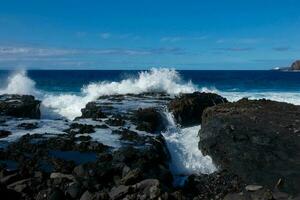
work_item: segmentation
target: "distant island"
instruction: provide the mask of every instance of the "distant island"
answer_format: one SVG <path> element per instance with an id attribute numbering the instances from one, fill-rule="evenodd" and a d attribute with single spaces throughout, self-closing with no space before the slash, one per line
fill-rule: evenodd
<path id="1" fill-rule="evenodd" d="M 286 71 L 300 71 L 300 60 L 296 60 L 295 63 L 294 61 L 290 67 L 279 67 L 273 68 L 273 70 Z"/>

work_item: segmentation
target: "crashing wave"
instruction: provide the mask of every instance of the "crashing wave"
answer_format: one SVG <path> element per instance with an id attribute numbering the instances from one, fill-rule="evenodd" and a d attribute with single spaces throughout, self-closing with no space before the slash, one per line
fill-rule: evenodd
<path id="1" fill-rule="evenodd" d="M 22 70 L 15 73 L 8 77 L 6 84 L 3 84 L 0 88 L 0 94 L 31 94 L 42 100 L 42 115 L 45 116 L 51 113 L 51 116 L 62 116 L 68 119 L 73 119 L 81 114 L 81 109 L 89 102 L 95 100 L 99 97 L 104 95 L 125 94 L 129 93 L 136 94 L 147 92 L 164 92 L 170 94 L 188 93 L 196 91 L 209 92 L 217 93 L 225 97 L 230 101 L 236 101 L 242 98 L 247 97 L 251 99 L 258 99 L 263 98 L 300 105 L 300 94 L 296 92 L 244 92 L 228 91 L 226 92 L 217 90 L 216 88 L 198 87 L 190 81 L 185 83 L 181 78 L 180 74 L 175 69 L 159 68 L 150 69 L 152 70 L 140 72 L 136 78 L 130 78 L 115 82 L 110 82 L 106 81 L 91 83 L 83 87 L 79 95 L 63 93 L 65 94 L 53 94 L 36 90 L 36 83 L 28 77 L 26 71 Z"/>
<path id="2" fill-rule="evenodd" d="M 54 95 L 46 95 L 43 101 L 44 106 L 52 108 L 56 112 L 65 117 L 69 119 L 73 119 L 81 114 L 81 109 L 89 102 L 95 100 L 99 97 L 104 95 L 125 94 L 131 93 L 132 94 L 138 94 L 148 92 L 164 92 L 170 94 L 188 93 L 192 92 L 197 91 L 197 87 L 191 82 L 183 82 L 179 74 L 176 70 L 172 69 L 161 68 L 159 69 L 154 68 L 148 71 L 144 71 L 139 73 L 137 78 L 131 78 L 122 80 L 118 82 L 107 82 L 105 81 L 96 83 L 92 83 L 88 85 L 83 87 L 81 91 L 81 95 L 68 94 Z"/>
<path id="3" fill-rule="evenodd" d="M 28 77 L 26 71 L 24 70 L 19 70 L 21 71 L 17 71 L 8 77 L 7 82 L 3 88 L 1 89 L 0 90 L 0 94 L 19 94 L 26 95 L 24 94 L 34 95 L 38 95 L 41 93 L 35 88 L 36 83 Z"/>

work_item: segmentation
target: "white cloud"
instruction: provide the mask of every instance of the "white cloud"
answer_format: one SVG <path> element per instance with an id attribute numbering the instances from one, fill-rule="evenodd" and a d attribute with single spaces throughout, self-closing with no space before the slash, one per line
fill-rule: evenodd
<path id="1" fill-rule="evenodd" d="M 180 41 L 195 40 L 202 40 L 207 39 L 207 36 L 165 36 L 167 37 L 163 37 L 159 40 L 162 42 L 170 42 L 172 43 Z"/>
<path id="2" fill-rule="evenodd" d="M 108 39 L 113 35 L 110 33 L 106 32 L 104 33 L 100 33 L 100 37 L 103 39 Z"/>
<path id="3" fill-rule="evenodd" d="M 216 41 L 216 43 L 221 44 L 229 43 L 240 44 L 255 44 L 260 42 L 264 39 L 260 38 L 228 38 L 224 39 L 226 38 L 221 38 Z"/>
<path id="4" fill-rule="evenodd" d="M 138 56 L 160 54 L 171 54 L 176 55 L 184 53 L 183 49 L 179 48 L 143 48 L 139 49 L 121 48 L 115 48 L 93 49 L 82 49 L 52 48 L 27 47 L 9 46 L 0 46 L 0 61 L 17 60 L 30 60 L 34 61 L 39 60 L 49 60 L 54 59 L 52 60 L 75 58 L 77 59 L 79 54 L 83 58 L 90 55 L 113 55 L 134 56 Z"/>

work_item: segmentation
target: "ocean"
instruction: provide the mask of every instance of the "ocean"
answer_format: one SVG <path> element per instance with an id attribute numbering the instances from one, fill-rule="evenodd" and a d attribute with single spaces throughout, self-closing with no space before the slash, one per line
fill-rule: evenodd
<path id="1" fill-rule="evenodd" d="M 58 70 L 0 71 L 0 93 L 32 94 L 43 101 L 43 106 L 68 119 L 72 119 L 81 114 L 81 109 L 89 102 L 103 95 L 151 92 L 164 92 L 175 95 L 180 93 L 197 91 L 212 92 L 217 93 L 225 97 L 230 101 L 236 101 L 242 98 L 258 99 L 263 98 L 296 104 L 300 104 L 300 73 L 295 72 L 267 71 L 218 71 L 202 70 L 196 71 L 192 70 L 180 71 L 164 68 L 153 68 L 155 69 L 141 71 L 135 70 L 131 71 L 125 70 Z"/>
<path id="2" fill-rule="evenodd" d="M 191 70 L 177 70 L 176 72 L 180 79 L 175 81 L 186 83 L 190 81 L 199 88 L 203 88 L 204 87 L 225 92 L 300 92 L 300 73 L 294 72 L 285 72 L 273 70 Z M 143 70 L 29 70 L 25 73 L 28 77 L 36 82 L 36 88 L 43 91 L 60 93 L 67 92 L 79 93 L 84 85 L 97 82 L 119 82 L 128 79 L 136 79 L 139 77 L 139 73 L 144 72 Z M 0 79 L 1 83 L 0 87 L 3 88 L 6 86 L 8 78 L 21 71 L 8 71 L 0 70 Z M 166 72 L 162 69 L 159 77 L 156 77 L 162 79 L 171 77 L 163 77 L 163 75 L 170 75 L 175 70 L 169 70 L 169 73 L 163 73 Z"/>
<path id="3" fill-rule="evenodd" d="M 292 72 L 268 71 L 177 71 L 173 69 L 159 68 L 144 71 L 106 70 L 88 70 L 84 71 L 58 70 L 0 71 L 0 94 L 30 94 L 42 101 L 41 108 L 42 120 L 13 119 L 1 127 L 14 133 L 8 137 L 0 139 L 0 148 L 5 146 L 29 132 L 18 128 L 19 123 L 38 122 L 38 128 L 30 132 L 30 134 L 65 134 L 64 130 L 71 124 L 73 119 L 81 115 L 81 110 L 88 102 L 95 101 L 100 96 L 119 94 L 138 94 L 148 92 L 164 92 L 174 96 L 181 93 L 189 93 L 197 91 L 217 93 L 231 101 L 236 101 L 242 98 L 258 99 L 263 98 L 300 105 L 300 73 Z M 208 174 L 213 172 L 217 169 L 210 157 L 202 155 L 198 148 L 198 132 L 201 125 L 185 128 L 181 128 L 177 126 L 171 113 L 166 110 L 162 113 L 168 123 L 168 130 L 162 133 L 171 156 L 170 168 L 175 178 L 176 184 L 182 184 L 185 177 L 191 174 L 204 173 Z M 119 148 L 124 145 L 117 134 L 112 134 L 110 129 L 101 129 L 90 135 L 92 139 L 114 148 Z M 156 102 L 150 103 L 151 99 L 138 101 L 130 98 L 120 104 L 114 104 L 115 108 L 122 109 L 155 106 Z M 80 121 L 84 123 L 98 125 L 96 121 Z"/>

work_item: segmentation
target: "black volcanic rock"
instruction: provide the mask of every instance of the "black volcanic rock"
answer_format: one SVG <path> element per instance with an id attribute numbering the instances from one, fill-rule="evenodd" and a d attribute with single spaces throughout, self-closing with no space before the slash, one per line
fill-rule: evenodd
<path id="1" fill-rule="evenodd" d="M 12 134 L 10 131 L 2 130 L 0 130 L 0 138 L 4 138 L 7 137 Z"/>
<path id="2" fill-rule="evenodd" d="M 193 195 L 197 194 L 198 198 L 203 199 L 223 199 L 224 196 L 229 193 L 238 192 L 242 190 L 243 184 L 239 177 L 236 175 L 232 174 L 225 170 L 219 172 L 215 172 L 211 174 L 191 175 L 188 177 L 183 188 L 184 193 L 188 196 L 191 195 L 191 200 L 193 196 Z M 220 198 L 215 198 L 218 197 Z"/>
<path id="3" fill-rule="evenodd" d="M 33 96 L 29 95 L 0 95 L 0 115 L 4 115 L 8 116 L 29 118 L 39 119 L 40 117 L 40 111 L 39 107 L 41 102 L 35 99 Z"/>
<path id="4" fill-rule="evenodd" d="M 300 106 L 284 103 L 266 100 L 251 100 L 243 99 L 234 103 L 228 103 L 209 108 L 204 111 L 202 121 L 202 127 L 198 134 L 200 138 L 199 147 L 204 155 L 210 155 L 215 163 L 222 169 L 226 169 L 239 176 L 248 184 L 258 184 L 273 187 L 281 178 L 282 188 L 286 192 L 299 193 L 300 191 Z"/>
<path id="5" fill-rule="evenodd" d="M 195 93 L 187 94 L 183 94 L 171 101 L 168 106 L 169 109 L 173 114 L 175 118 L 177 123 L 184 127 L 196 125 L 201 124 L 201 120 L 202 114 L 205 108 L 213 106 L 218 104 L 227 102 L 226 98 L 224 98 L 217 94 L 212 93 L 208 93 L 194 92 Z"/>
<path id="6" fill-rule="evenodd" d="M 162 131 L 164 128 L 163 118 L 159 112 L 154 108 L 146 108 L 142 109 L 138 109 L 134 114 L 134 121 L 136 122 L 137 126 L 137 130 L 145 131 L 148 132 L 152 133 L 160 131 Z"/>
<path id="7" fill-rule="evenodd" d="M 102 112 L 101 108 L 100 104 L 99 106 L 96 102 L 90 102 L 80 111 L 82 112 L 82 116 L 79 118 L 91 118 L 93 119 L 106 118 L 106 115 Z"/>

